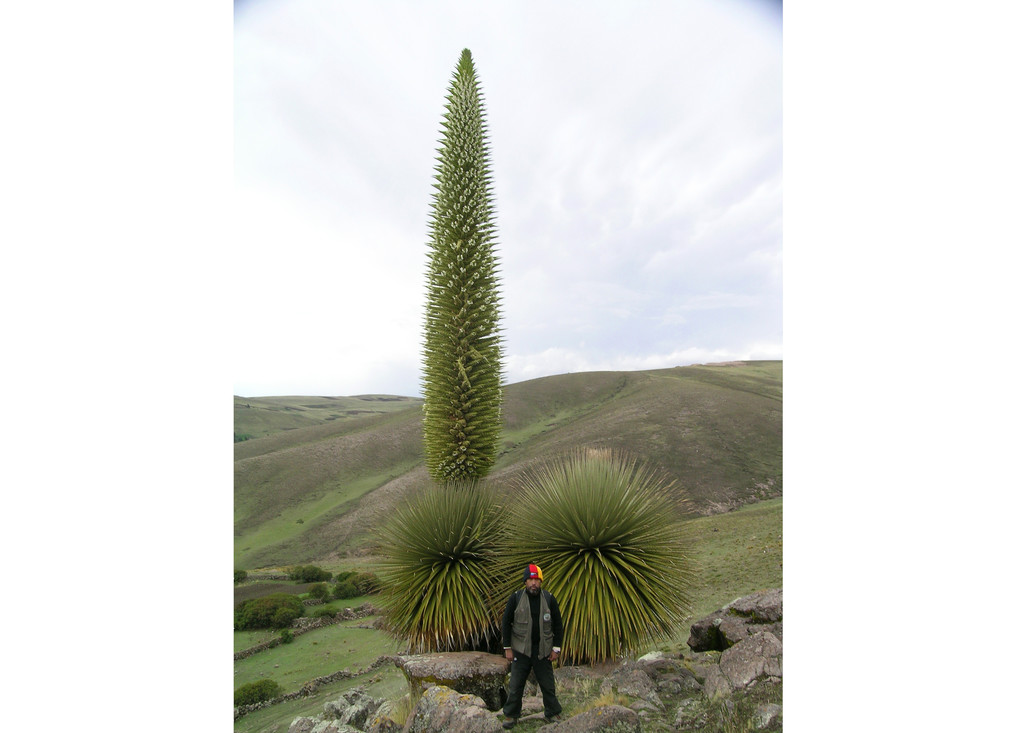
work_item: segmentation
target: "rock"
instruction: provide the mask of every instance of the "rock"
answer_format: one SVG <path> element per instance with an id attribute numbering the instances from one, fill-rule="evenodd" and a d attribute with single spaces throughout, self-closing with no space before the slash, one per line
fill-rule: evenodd
<path id="1" fill-rule="evenodd" d="M 697 700 L 691 699 L 687 699 L 680 702 L 677 706 L 672 724 L 672 728 L 676 730 L 683 730 L 692 729 L 697 730 L 701 729 L 706 725 L 707 719 L 706 715 L 703 713 L 701 704 Z"/>
<path id="2" fill-rule="evenodd" d="M 357 729 L 333 720 L 322 720 L 319 718 L 299 717 L 293 720 L 288 730 L 291 733 L 361 733 Z"/>
<path id="3" fill-rule="evenodd" d="M 298 717 L 292 721 L 288 730 L 288 733 L 310 733 L 314 726 L 320 722 L 320 719 L 308 717 Z"/>
<path id="4" fill-rule="evenodd" d="M 738 599 L 727 605 L 731 611 L 741 616 L 749 618 L 754 623 L 773 623 L 782 621 L 782 589 L 772 589 Z"/>
<path id="5" fill-rule="evenodd" d="M 782 678 L 782 645 L 780 640 L 768 632 L 761 632 L 723 652 L 717 665 L 705 669 L 704 692 L 708 698 L 728 697 L 734 691 L 746 689 L 758 681 L 779 682 Z"/>
<path id="6" fill-rule="evenodd" d="M 755 634 L 766 631 L 774 635 L 778 639 L 782 638 L 782 588 L 758 592 L 738 599 L 693 624 L 687 644 L 695 651 L 726 650 Z"/>
<path id="7" fill-rule="evenodd" d="M 703 684 L 704 692 L 707 698 L 711 699 L 731 696 L 732 688 L 730 683 L 719 667 L 711 667 L 706 670 L 705 680 Z"/>
<path id="8" fill-rule="evenodd" d="M 646 702 L 658 710 L 663 709 L 663 704 L 656 691 L 655 684 L 645 670 L 628 663 L 613 671 L 604 681 L 610 684 L 616 692 Z"/>
<path id="9" fill-rule="evenodd" d="M 488 710 L 484 700 L 476 695 L 462 694 L 444 685 L 432 685 L 423 694 L 415 707 L 407 728 L 407 733 L 495 733 L 502 730 L 501 723 L 495 714 Z"/>
<path id="10" fill-rule="evenodd" d="M 641 729 L 639 717 L 635 711 L 625 707 L 614 705 L 609 705 L 595 708 L 579 715 L 544 726 L 541 730 L 547 733 L 592 733 L 609 730 L 613 733 L 638 733 Z"/>
<path id="11" fill-rule="evenodd" d="M 662 674 L 673 673 L 684 667 L 682 661 L 675 655 L 670 655 L 659 652 L 652 652 L 639 658 L 633 665 L 637 668 L 645 670 L 650 677 L 655 680 Z"/>
<path id="12" fill-rule="evenodd" d="M 359 730 L 351 726 L 330 720 L 319 722 L 309 733 L 363 733 Z"/>
<path id="13" fill-rule="evenodd" d="M 757 679 L 768 677 L 782 677 L 782 645 L 780 640 L 770 633 L 764 632 L 734 646 L 723 653 L 719 664 L 720 669 L 730 682 L 733 689 L 742 689 Z"/>
<path id="14" fill-rule="evenodd" d="M 380 713 L 374 717 L 365 729 L 365 733 L 398 733 L 403 730 L 403 726 L 397 723 L 389 717 Z"/>
<path id="15" fill-rule="evenodd" d="M 402 725 L 395 722 L 392 717 L 396 708 L 396 703 L 392 701 L 385 701 L 381 705 L 370 719 L 364 730 L 368 733 L 395 733 L 402 730 Z"/>
<path id="16" fill-rule="evenodd" d="M 703 686 L 696 678 L 692 671 L 685 668 L 680 668 L 674 672 L 661 673 L 655 678 L 655 682 L 658 694 L 665 694 L 675 696 L 702 690 Z"/>
<path id="17" fill-rule="evenodd" d="M 346 691 L 339 699 L 324 703 L 324 718 L 332 719 L 360 730 L 366 729 L 368 723 L 384 702 L 366 695 L 361 687 L 356 687 Z"/>
<path id="18" fill-rule="evenodd" d="M 463 694 L 479 696 L 490 711 L 499 710 L 504 703 L 506 677 L 509 672 L 510 664 L 503 656 L 480 652 L 448 652 L 400 657 L 395 662 L 402 670 L 409 684 L 412 696 L 419 696 L 430 687 L 436 685 L 449 687 Z"/>
<path id="19" fill-rule="evenodd" d="M 543 700 L 541 695 L 533 695 L 531 696 L 524 696 L 521 701 L 521 710 L 520 715 L 523 716 L 536 713 L 543 713 Z"/>
<path id="20" fill-rule="evenodd" d="M 752 719 L 752 724 L 755 729 L 765 729 L 776 719 L 778 719 L 778 724 L 774 729 L 780 729 L 779 720 L 782 710 L 781 705 L 773 704 L 768 704 L 757 708 Z"/>
<path id="21" fill-rule="evenodd" d="M 647 653 L 640 657 L 637 661 L 639 663 L 648 663 L 657 661 L 666 658 L 664 653 L 660 651 L 652 651 Z"/>

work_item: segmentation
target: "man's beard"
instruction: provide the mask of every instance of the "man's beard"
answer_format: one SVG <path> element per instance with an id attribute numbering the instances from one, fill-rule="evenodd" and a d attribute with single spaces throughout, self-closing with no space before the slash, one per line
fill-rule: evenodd
<path id="1" fill-rule="evenodd" d="M 526 588 L 526 592 L 530 595 L 533 596 L 537 596 L 539 593 L 540 589 L 536 587 L 532 588 Z"/>

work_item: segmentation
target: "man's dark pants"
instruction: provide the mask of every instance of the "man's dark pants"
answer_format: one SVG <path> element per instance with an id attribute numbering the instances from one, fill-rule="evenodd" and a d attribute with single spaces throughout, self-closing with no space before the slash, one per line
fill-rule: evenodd
<path id="1" fill-rule="evenodd" d="M 516 718 L 520 717 L 523 693 L 531 667 L 536 678 L 542 694 L 545 717 L 550 717 L 561 713 L 562 709 L 556 695 L 555 681 L 552 664 L 549 659 L 535 659 L 518 653 L 514 653 L 511 665 L 511 674 L 508 695 L 503 711 L 506 718 Z"/>

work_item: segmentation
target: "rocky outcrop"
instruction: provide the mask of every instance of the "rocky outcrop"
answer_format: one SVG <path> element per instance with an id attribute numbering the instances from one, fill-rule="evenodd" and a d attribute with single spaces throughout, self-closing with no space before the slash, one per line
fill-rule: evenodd
<path id="1" fill-rule="evenodd" d="M 361 687 L 356 687 L 344 693 L 339 699 L 325 703 L 323 710 L 325 719 L 332 719 L 360 730 L 364 730 L 368 722 L 380 708 L 384 701 L 366 695 Z"/>
<path id="2" fill-rule="evenodd" d="M 360 733 L 366 729 L 368 722 L 384 702 L 366 695 L 360 686 L 344 692 L 337 700 L 326 702 L 323 707 L 323 715 L 314 717 L 298 717 L 290 724 L 289 733 Z"/>
<path id="3" fill-rule="evenodd" d="M 548 733 L 585 733 L 589 731 L 638 731 L 645 730 L 708 731 L 716 730 L 779 731 L 782 727 L 782 592 L 774 589 L 738 599 L 693 625 L 702 640 L 712 638 L 717 648 L 682 652 L 652 652 L 634 660 L 557 668 L 555 672 L 559 698 L 567 711 L 584 710 L 570 718 L 557 720 L 547 726 Z M 403 726 L 396 723 L 393 702 L 378 706 L 360 690 L 325 705 L 326 715 L 295 720 L 289 733 L 349 733 L 353 730 L 369 733 L 486 733 L 501 730 L 500 697 L 493 708 L 489 700 L 466 689 L 474 677 L 485 681 L 481 686 L 501 692 L 510 665 L 501 656 L 473 652 L 423 655 L 387 658 L 401 668 L 419 700 Z M 543 704 L 536 685 L 528 682 L 522 706 L 521 725 L 543 717 Z"/>
<path id="4" fill-rule="evenodd" d="M 782 589 L 763 591 L 737 599 L 692 625 L 687 645 L 694 651 L 700 652 L 713 650 L 724 651 L 756 634 L 768 632 L 781 641 L 782 637 Z"/>
<path id="5" fill-rule="evenodd" d="M 449 652 L 397 657 L 395 662 L 402 670 L 409 684 L 411 695 L 416 698 L 435 685 L 448 687 L 462 694 L 475 695 L 483 700 L 489 710 L 499 710 L 504 703 L 505 678 L 509 671 L 510 663 L 502 656 L 481 652 Z"/>
<path id="6" fill-rule="evenodd" d="M 441 685 L 433 685 L 424 692 L 416 706 L 406 728 L 407 733 L 495 733 L 502 730 L 501 722 L 494 713 L 487 709 L 485 701 L 476 695 L 462 694 L 451 688 Z"/>

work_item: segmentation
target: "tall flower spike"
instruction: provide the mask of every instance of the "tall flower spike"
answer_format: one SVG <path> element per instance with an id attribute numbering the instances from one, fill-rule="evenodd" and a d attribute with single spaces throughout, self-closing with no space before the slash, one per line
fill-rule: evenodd
<path id="1" fill-rule="evenodd" d="M 435 166 L 435 191 L 432 195 L 423 352 L 424 440 L 427 469 L 436 483 L 477 480 L 489 472 L 496 458 L 501 426 L 502 382 L 503 377 L 498 269 L 495 245 L 494 209 L 483 101 L 470 50 L 463 49 L 449 89 Z"/>

